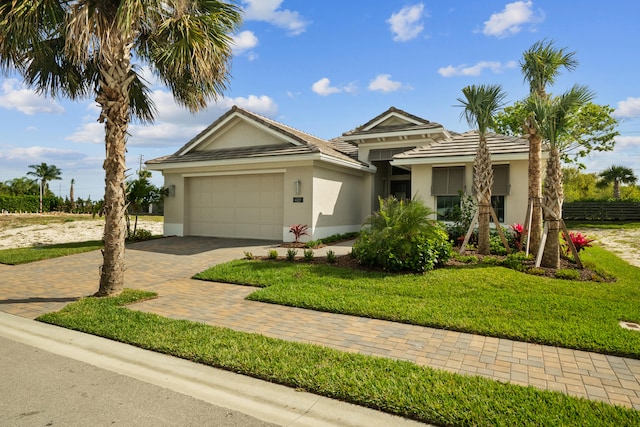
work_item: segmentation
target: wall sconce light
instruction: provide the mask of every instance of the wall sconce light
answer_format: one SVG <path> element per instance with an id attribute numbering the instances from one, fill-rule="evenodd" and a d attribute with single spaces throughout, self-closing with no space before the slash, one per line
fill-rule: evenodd
<path id="1" fill-rule="evenodd" d="M 301 191 L 301 181 L 298 179 L 294 181 L 294 191 L 296 196 L 299 196 Z"/>
<path id="2" fill-rule="evenodd" d="M 168 196 L 171 197 L 175 197 L 175 185 L 169 185 L 168 188 Z"/>

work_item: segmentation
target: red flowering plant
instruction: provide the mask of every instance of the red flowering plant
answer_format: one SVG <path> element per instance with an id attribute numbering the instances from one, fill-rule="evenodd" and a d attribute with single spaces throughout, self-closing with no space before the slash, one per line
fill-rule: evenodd
<path id="1" fill-rule="evenodd" d="M 510 224 L 511 232 L 510 246 L 515 247 L 518 251 L 522 251 L 522 243 L 523 233 L 525 232 L 524 227 L 522 224 L 515 223 L 511 225 Z"/>
<path id="2" fill-rule="evenodd" d="M 592 247 L 591 243 L 596 239 L 588 239 L 587 236 L 579 232 L 569 232 L 569 237 L 573 243 L 578 253 L 588 247 Z M 565 251 L 568 256 L 570 254 L 570 250 L 569 245 L 565 244 Z M 568 242 L 567 238 L 565 233 L 563 231 L 562 235 L 564 242 Z"/>
<path id="3" fill-rule="evenodd" d="M 295 239 L 295 243 L 298 243 L 301 236 L 305 235 L 309 235 L 307 231 L 309 226 L 300 224 L 294 224 L 296 225 L 291 225 L 290 228 L 289 232 L 294 234 Z"/>

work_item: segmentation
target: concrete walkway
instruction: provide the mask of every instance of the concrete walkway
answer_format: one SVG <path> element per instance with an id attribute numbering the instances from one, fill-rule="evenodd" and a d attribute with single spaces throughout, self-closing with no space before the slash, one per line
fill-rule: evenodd
<path id="1" fill-rule="evenodd" d="M 640 409 L 640 360 L 631 359 L 513 341 L 371 319 L 325 313 L 244 300 L 254 289 L 247 287 L 190 280 L 190 276 L 216 263 L 242 257 L 245 251 L 264 256 L 272 246 L 269 242 L 198 238 L 169 238 L 132 245 L 127 252 L 127 287 L 157 291 L 160 298 L 137 304 L 131 308 L 174 318 L 187 319 L 288 340 L 324 345 L 341 350 L 411 361 L 417 364 L 446 370 L 455 373 L 484 376 L 488 378 L 563 392 L 572 395 Z M 93 293 L 96 289 L 101 254 L 95 252 L 14 267 L 0 266 L 0 310 L 33 319 L 44 312 L 57 310 L 76 298 Z M 337 254 L 349 253 L 349 245 L 332 247 Z"/>

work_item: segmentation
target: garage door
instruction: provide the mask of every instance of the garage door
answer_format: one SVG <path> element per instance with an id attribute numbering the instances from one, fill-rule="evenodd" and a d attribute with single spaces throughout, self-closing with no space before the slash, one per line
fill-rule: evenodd
<path id="1" fill-rule="evenodd" d="M 267 239 L 282 240 L 283 220 L 283 174 L 250 175 L 200 177 L 188 178 L 187 231 L 189 235 Z"/>

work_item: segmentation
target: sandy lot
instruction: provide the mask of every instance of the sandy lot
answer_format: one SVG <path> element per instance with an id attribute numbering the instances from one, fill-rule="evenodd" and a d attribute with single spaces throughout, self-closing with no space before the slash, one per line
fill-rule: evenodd
<path id="1" fill-rule="evenodd" d="M 104 219 L 75 219 L 64 222 L 59 218 L 57 223 L 52 221 L 48 224 L 8 226 L 10 217 L 4 216 L 0 222 L 0 235 L 0 250 L 4 249 L 30 246 L 93 240 L 98 240 L 102 238 Z M 640 229 L 622 230 L 588 229 L 589 230 L 578 230 L 590 238 L 596 238 L 598 244 L 634 265 L 640 267 Z M 163 226 L 162 222 L 145 221 L 143 216 L 138 222 L 138 228 L 146 229 L 155 235 L 163 235 Z"/>
<path id="2" fill-rule="evenodd" d="M 44 225 L 40 224 L 30 225 L 21 225 L 14 227 L 0 229 L 0 250 L 3 249 L 44 245 L 60 243 L 67 243 L 102 239 L 104 224 L 104 219 L 74 220 L 66 222 L 54 222 Z M 139 219 L 138 224 L 138 228 L 146 229 L 155 235 L 162 235 L 163 231 L 163 222 L 146 221 Z"/>

